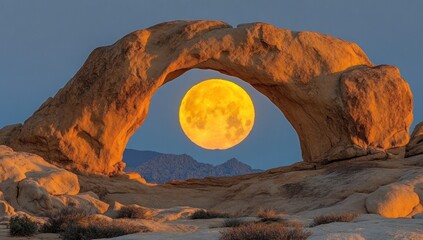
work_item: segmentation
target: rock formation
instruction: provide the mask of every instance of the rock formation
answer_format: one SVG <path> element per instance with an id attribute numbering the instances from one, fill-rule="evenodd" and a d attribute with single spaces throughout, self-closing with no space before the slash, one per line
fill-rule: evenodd
<path id="1" fill-rule="evenodd" d="M 405 156 L 408 157 L 416 155 L 423 154 L 423 122 L 422 122 L 418 124 L 417 124 L 411 136 L 410 142 L 407 144 L 406 149 Z"/>
<path id="2" fill-rule="evenodd" d="M 48 163 L 38 156 L 34 154 L 13 151 L 12 149 L 0 144 L 0 193 L 3 192 L 0 196 L 0 218 L 5 217 L 9 217 L 17 211 L 24 211 L 33 214 L 44 214 L 61 208 L 65 206 L 69 203 L 73 203 L 80 208 L 92 213 L 104 213 L 108 208 L 108 204 L 101 202 L 95 194 L 85 193 L 80 193 L 80 187 L 77 175 Z"/>
<path id="3" fill-rule="evenodd" d="M 268 97 L 282 112 L 298 133 L 304 162 L 321 163 L 370 155 L 370 158 L 384 158 L 386 150 L 405 146 L 409 139 L 409 127 L 412 121 L 412 95 L 408 85 L 402 78 L 397 68 L 385 65 L 374 66 L 357 44 L 314 32 L 296 32 L 277 28 L 271 25 L 262 23 L 243 24 L 234 28 L 224 22 L 212 21 L 175 21 L 161 24 L 131 33 L 110 46 L 95 49 L 75 76 L 53 98 L 49 98 L 22 126 L 14 126 L 0 131 L 0 141 L 16 150 L 36 153 L 48 161 L 69 169 L 87 172 L 113 175 L 123 171 L 122 154 L 130 137 L 143 122 L 147 114 L 151 97 L 160 86 L 176 78 L 190 69 L 211 69 L 240 78 Z"/>

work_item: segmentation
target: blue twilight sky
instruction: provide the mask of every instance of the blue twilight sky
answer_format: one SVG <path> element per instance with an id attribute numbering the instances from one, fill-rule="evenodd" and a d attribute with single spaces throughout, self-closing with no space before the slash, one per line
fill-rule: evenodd
<path id="1" fill-rule="evenodd" d="M 303 31 L 317 31 L 355 42 L 363 49 L 375 64 L 391 64 L 399 67 L 403 76 L 410 84 L 414 94 L 415 114 L 414 126 L 416 122 L 423 121 L 423 84 L 421 80 L 423 73 L 423 1 L 356 0 L 352 1 L 305 1 L 223 0 L 219 1 L 181 0 L 127 1 L 123 0 L 57 1 L 37 1 L 1 0 L 0 5 L 0 126 L 22 122 L 30 116 L 48 97 L 52 96 L 76 73 L 92 50 L 97 46 L 110 45 L 131 31 L 142 29 L 161 22 L 173 20 L 193 20 L 200 19 L 223 20 L 235 26 L 241 23 L 262 21 L 269 23 L 281 28 Z M 277 108 L 262 95 L 248 85 L 235 78 L 223 75 L 214 71 L 192 70 L 160 89 L 153 98 L 148 118 L 129 142 L 128 147 L 143 150 L 152 150 L 168 153 L 187 153 L 200 161 L 216 164 L 221 163 L 230 158 L 235 157 L 255 167 L 264 169 L 288 164 L 301 160 L 301 154 L 298 139 L 293 129 Z M 235 81 L 243 86 L 250 94 L 256 106 L 256 121 L 254 129 L 246 140 L 234 148 L 223 151 L 212 151 L 201 149 L 190 142 L 183 134 L 178 123 L 178 107 L 184 93 L 194 84 L 204 79 L 220 77 Z"/>

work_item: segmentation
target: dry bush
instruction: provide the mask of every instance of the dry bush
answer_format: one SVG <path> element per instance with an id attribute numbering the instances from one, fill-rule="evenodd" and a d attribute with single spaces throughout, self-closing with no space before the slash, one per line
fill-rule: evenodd
<path id="1" fill-rule="evenodd" d="M 38 230 L 38 224 L 26 216 L 15 216 L 10 219 L 9 227 L 10 235 L 13 236 L 33 236 Z"/>
<path id="2" fill-rule="evenodd" d="M 42 226 L 41 231 L 47 233 L 58 233 L 63 231 L 70 225 L 76 223 L 81 220 L 87 217 L 88 215 L 85 211 L 74 207 L 70 205 L 61 209 L 58 211 L 51 213 L 47 216 L 48 218 L 47 222 Z"/>
<path id="3" fill-rule="evenodd" d="M 141 207 L 137 206 L 124 206 L 118 211 L 118 215 L 117 218 L 124 218 L 143 219 L 151 219 L 151 216 L 149 212 L 145 209 Z"/>
<path id="4" fill-rule="evenodd" d="M 227 218 L 229 219 L 225 219 L 222 225 L 222 227 L 237 227 L 243 224 L 246 224 L 243 221 L 237 218 Z"/>
<path id="5" fill-rule="evenodd" d="M 351 221 L 360 215 L 359 213 L 345 213 L 343 214 L 332 214 L 319 216 L 314 218 L 313 221 L 312 227 L 319 225 L 326 224 L 334 222 L 349 222 Z"/>
<path id="6" fill-rule="evenodd" d="M 78 209 L 73 206 L 69 206 L 49 215 L 47 221 L 42 228 L 42 232 L 55 233 L 60 233 L 62 239 L 67 240 L 79 240 L 103 238 L 109 238 L 140 232 L 146 232 L 150 230 L 147 227 L 135 224 L 127 221 L 117 220 L 111 220 L 110 218 L 87 214 L 85 211 Z"/>
<path id="7" fill-rule="evenodd" d="M 280 218 L 277 214 L 275 210 L 273 208 L 269 208 L 265 209 L 260 208 L 257 214 L 257 215 L 263 222 L 267 222 L 276 221 L 280 220 Z"/>
<path id="8" fill-rule="evenodd" d="M 192 219 L 204 219 L 221 218 L 230 218 L 231 216 L 230 214 L 218 211 L 201 210 L 197 210 L 189 217 Z"/>
<path id="9" fill-rule="evenodd" d="M 150 231 L 147 227 L 131 223 L 127 221 L 123 221 L 117 220 L 109 221 L 102 219 L 93 220 L 93 219 L 86 218 L 79 222 L 70 225 L 60 234 L 63 240 L 78 240 L 106 238 L 111 238 L 131 234 L 141 232 L 148 232 Z"/>
<path id="10" fill-rule="evenodd" d="M 311 233 L 307 231 L 305 231 L 303 227 L 296 227 L 292 228 L 290 227 L 286 227 L 282 224 L 278 223 L 273 223 L 269 224 L 263 223 L 246 223 L 234 228 L 230 228 L 220 234 L 222 234 L 219 240 L 304 240 L 308 238 Z"/>

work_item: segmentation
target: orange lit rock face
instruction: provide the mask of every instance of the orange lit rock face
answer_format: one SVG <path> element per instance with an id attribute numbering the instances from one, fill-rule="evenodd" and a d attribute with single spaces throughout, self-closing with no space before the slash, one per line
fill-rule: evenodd
<path id="1" fill-rule="evenodd" d="M 75 76 L 52 98 L 48 100 L 20 127 L 9 129 L 7 133 L 0 133 L 0 140 L 17 150 L 39 154 L 47 160 L 68 169 L 112 175 L 121 172 L 124 166 L 121 161 L 124 148 L 130 137 L 142 123 L 146 117 L 151 97 L 160 86 L 193 68 L 211 69 L 243 79 L 268 97 L 283 113 L 298 133 L 304 161 L 317 163 L 363 156 L 406 145 L 409 139 L 408 131 L 412 118 L 412 96 L 408 85 L 401 77 L 398 70 L 391 66 L 374 67 L 365 54 L 356 44 L 314 32 L 293 32 L 262 23 L 246 24 L 233 28 L 226 23 L 213 21 L 174 21 L 131 33 L 112 45 L 95 49 Z"/>
<path id="2" fill-rule="evenodd" d="M 405 156 L 408 157 L 416 155 L 423 154 L 423 122 L 422 122 L 418 124 L 417 124 L 411 136 L 410 142 L 407 144 L 406 149 Z"/>

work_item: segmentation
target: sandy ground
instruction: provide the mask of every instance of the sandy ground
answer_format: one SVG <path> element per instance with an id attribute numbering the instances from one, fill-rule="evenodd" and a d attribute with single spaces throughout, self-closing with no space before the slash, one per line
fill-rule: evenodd
<path id="1" fill-rule="evenodd" d="M 384 240 L 388 239 L 399 240 L 407 239 L 408 240 L 423 240 L 423 219 L 406 219 L 408 218 L 391 219 L 383 218 L 377 215 L 369 214 L 365 214 L 348 223 L 334 223 L 321 225 L 311 228 L 305 228 L 312 233 L 309 240 L 342 240 L 346 239 L 359 240 L 367 239 L 370 240 Z M 134 234 L 111 238 L 114 240 L 213 240 L 218 240 L 220 236 L 220 232 L 225 230 L 219 227 L 225 219 L 192 220 L 184 219 L 172 221 L 164 223 L 150 222 L 146 225 L 156 225 L 155 232 Z M 39 234 L 33 237 L 10 237 L 6 224 L 0 224 L 0 240 L 21 240 L 25 239 L 46 240 L 60 239 L 57 234 Z M 303 219 L 307 223 L 309 219 Z M 249 221 L 254 220 L 249 217 Z"/>
<path id="2" fill-rule="evenodd" d="M 178 220 L 169 222 L 169 224 L 179 224 L 194 226 L 197 228 L 194 232 L 182 233 L 156 232 L 147 233 L 139 234 L 134 234 L 113 238 L 111 239 L 118 240 L 164 240 L 162 239 L 171 240 L 218 240 L 220 236 L 220 231 L 225 230 L 222 228 L 215 228 L 218 226 L 224 221 L 221 219 L 212 219 L 208 220 Z"/>
<path id="3" fill-rule="evenodd" d="M 51 240 L 60 239 L 58 234 L 45 233 L 41 234 L 37 234 L 36 236 L 28 237 L 11 237 L 9 234 L 9 230 L 7 224 L 8 223 L 0 223 L 0 239 L 3 240 L 27 240 Z"/>

